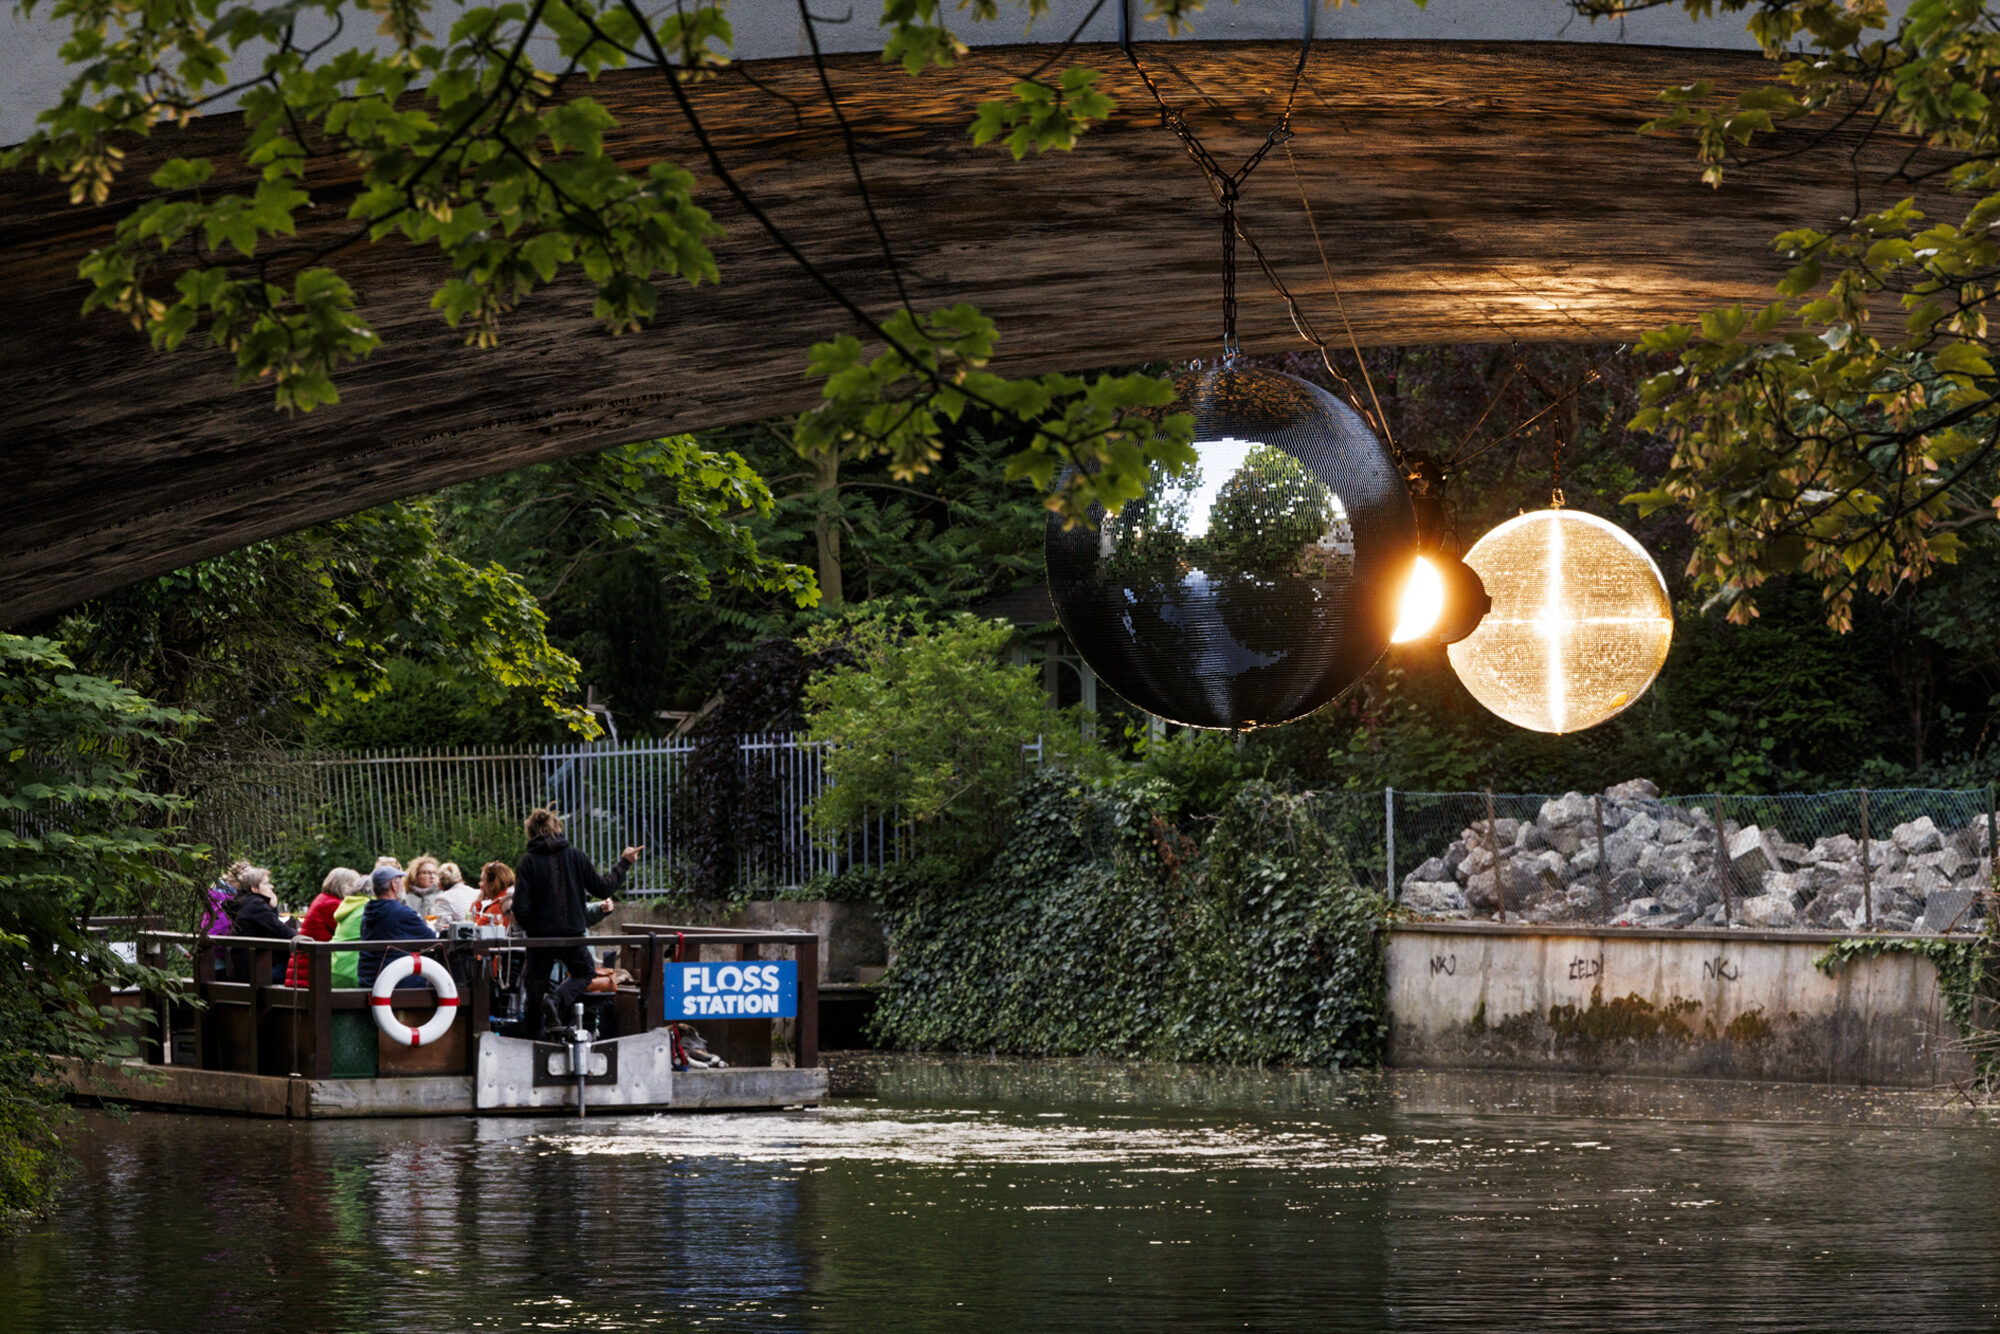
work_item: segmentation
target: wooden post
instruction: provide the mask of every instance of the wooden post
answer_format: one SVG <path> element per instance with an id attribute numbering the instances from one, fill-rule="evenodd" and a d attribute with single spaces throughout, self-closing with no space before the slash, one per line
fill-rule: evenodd
<path id="1" fill-rule="evenodd" d="M 645 952 L 645 962 L 640 982 L 639 1015 L 641 1032 L 650 1032 L 656 1025 L 653 1019 L 656 995 L 663 986 L 663 935 L 654 931 L 649 937 Z"/>
<path id="2" fill-rule="evenodd" d="M 271 951 L 253 948 L 248 952 L 249 964 L 249 1034 L 250 1074 L 262 1074 L 261 1049 L 261 1026 L 266 1000 L 265 990 L 268 985 L 271 966 Z"/>
<path id="3" fill-rule="evenodd" d="M 333 1041 L 332 1034 L 332 969 L 335 953 L 330 943 L 313 942 L 308 950 L 309 984 L 312 1013 L 312 1028 L 314 1045 L 313 1078 L 329 1080 L 332 1076 Z"/>
<path id="4" fill-rule="evenodd" d="M 164 991 L 155 990 L 147 993 L 146 1000 L 148 1008 L 153 1017 L 158 1044 L 156 1051 L 149 1056 L 149 1063 L 167 1063 L 171 1062 L 172 1020 L 171 1008 Z M 158 938 L 149 937 L 142 932 L 139 937 L 143 945 L 142 956 L 148 966 L 164 972 L 165 950 Z"/>
<path id="5" fill-rule="evenodd" d="M 481 1035 L 489 1030 L 491 993 L 487 981 L 486 963 L 491 956 L 483 950 L 477 950 L 470 956 L 474 959 L 473 979 L 466 988 L 470 992 L 469 1019 L 465 1063 L 465 1071 L 476 1083 L 478 1076 L 478 1057 Z M 461 1005 L 465 1002 L 466 997 L 461 997 Z"/>
<path id="6" fill-rule="evenodd" d="M 1396 871 L 1396 854 L 1393 786 L 1384 788 L 1385 807 L 1385 864 L 1387 897 L 1392 904 L 1399 898 Z"/>
<path id="7" fill-rule="evenodd" d="M 1993 889 L 1995 882 L 1994 872 L 1996 856 L 2000 856 L 2000 845 L 1996 845 L 1996 824 L 2000 824 L 2000 791 L 1996 791 L 1996 785 L 1989 783 L 1988 824 L 1988 843 L 1987 858 L 1989 870 L 1989 892 Z"/>
<path id="8" fill-rule="evenodd" d="M 1715 834 L 1716 858 L 1716 870 L 1723 909 L 1723 924 L 1728 927 L 1732 922 L 1731 885 L 1733 870 L 1728 854 L 1724 825 L 1725 817 L 1723 798 L 1718 793 L 1714 799 L 1713 819 Z"/>
<path id="9" fill-rule="evenodd" d="M 1609 898 L 1608 881 L 1608 870 L 1605 845 L 1605 834 L 1601 794 L 1593 797 L 1598 855 L 1597 866 L 1597 875 L 1603 921 L 1609 922 L 1612 914 L 1612 906 Z"/>
<path id="10" fill-rule="evenodd" d="M 1504 896 L 1504 884 L 1501 872 L 1501 852 L 1497 838 L 1497 823 L 1492 792 L 1490 788 L 1484 791 L 1485 805 L 1488 818 L 1488 841 L 1493 860 L 1492 867 L 1494 894 L 1498 910 L 1498 919 L 1503 925 L 1506 921 L 1506 908 Z"/>
<path id="11" fill-rule="evenodd" d="M 214 1018 L 210 992 L 215 979 L 215 949 L 206 933 L 198 934 L 196 951 L 193 960 L 195 1002 L 194 1011 L 196 1069 L 206 1069 L 209 1052 L 209 1030 Z"/>
<path id="12" fill-rule="evenodd" d="M 819 979 L 818 938 L 816 933 L 794 947 L 798 967 L 799 1009 L 796 1028 L 797 1042 L 795 1065 L 799 1068 L 815 1068 L 818 1060 L 818 1001 Z"/>
<path id="13" fill-rule="evenodd" d="M 1861 863 L 1864 894 L 1863 898 L 1864 924 L 1872 929 L 1872 884 L 1870 846 L 1872 841 L 1870 820 L 1869 794 L 1867 788 L 1859 791 L 1859 810 L 1862 835 Z"/>

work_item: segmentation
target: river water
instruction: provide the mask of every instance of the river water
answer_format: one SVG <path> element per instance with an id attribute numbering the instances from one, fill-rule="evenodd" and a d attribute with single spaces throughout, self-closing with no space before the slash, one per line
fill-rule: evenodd
<path id="1" fill-rule="evenodd" d="M 1113 1065 L 866 1057 L 837 1066 L 834 1103 L 803 1112 L 639 1118 L 282 1123 L 165 1114 L 87 1115 L 74 1141 L 81 1165 L 57 1217 L 0 1242 L 0 1329 L 29 1331 L 728 1330 L 1539 1330 L 1980 1331 L 2000 1328 L 2000 1133 L 1989 1117 L 1931 1096 L 1746 1085 L 1400 1073 L 1343 1076 Z"/>

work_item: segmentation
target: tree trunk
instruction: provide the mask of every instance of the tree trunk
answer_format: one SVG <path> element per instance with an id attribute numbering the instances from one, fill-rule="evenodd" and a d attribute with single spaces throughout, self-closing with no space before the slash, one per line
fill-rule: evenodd
<path id="1" fill-rule="evenodd" d="M 833 608 L 843 605 L 843 590 L 840 545 L 841 532 L 837 490 L 840 459 L 837 449 L 813 454 L 809 459 L 813 472 L 813 491 L 816 503 L 815 530 L 818 581 L 822 607 Z"/>

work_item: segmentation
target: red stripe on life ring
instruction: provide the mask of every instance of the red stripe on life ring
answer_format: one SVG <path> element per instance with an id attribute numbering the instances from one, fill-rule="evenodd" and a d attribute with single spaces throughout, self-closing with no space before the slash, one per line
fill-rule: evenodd
<path id="1" fill-rule="evenodd" d="M 435 1003 L 441 1007 L 457 1007 L 460 1003 L 459 998 L 455 996 L 447 998 L 445 997 L 439 997 Z"/>
<path id="2" fill-rule="evenodd" d="M 421 1042 L 421 1032 L 416 1028 L 412 1027 L 410 1030 L 410 1044 L 412 1048 L 420 1047 Z"/>
<path id="3" fill-rule="evenodd" d="M 371 1004 L 378 1006 L 390 1006 L 393 1002 L 393 997 L 375 997 L 371 996 Z"/>

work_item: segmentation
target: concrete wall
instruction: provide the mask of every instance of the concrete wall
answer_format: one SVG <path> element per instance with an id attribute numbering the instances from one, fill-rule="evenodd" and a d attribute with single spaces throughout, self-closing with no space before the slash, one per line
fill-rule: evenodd
<path id="1" fill-rule="evenodd" d="M 1926 958 L 1901 953 L 1847 963 L 1830 978 L 1811 963 L 1839 936 L 1801 933 L 1656 931 L 1583 927 L 1522 927 L 1458 922 L 1398 925 L 1390 935 L 1387 958 L 1391 1065 L 1438 1068 L 1497 1068 L 1719 1077 L 1927 1088 L 1970 1075 L 1970 1062 L 1942 1008 L 1935 968 Z"/>
<path id="2" fill-rule="evenodd" d="M 822 901 L 688 901 L 675 899 L 658 901 L 636 900 L 621 903 L 619 910 L 596 929 L 596 934 L 615 934 L 624 923 L 723 927 L 747 930 L 790 930 L 815 932 L 819 937 L 819 972 L 821 984 L 851 984 L 860 980 L 856 970 L 866 967 L 880 968 L 888 962 L 887 928 L 875 904 Z"/>

